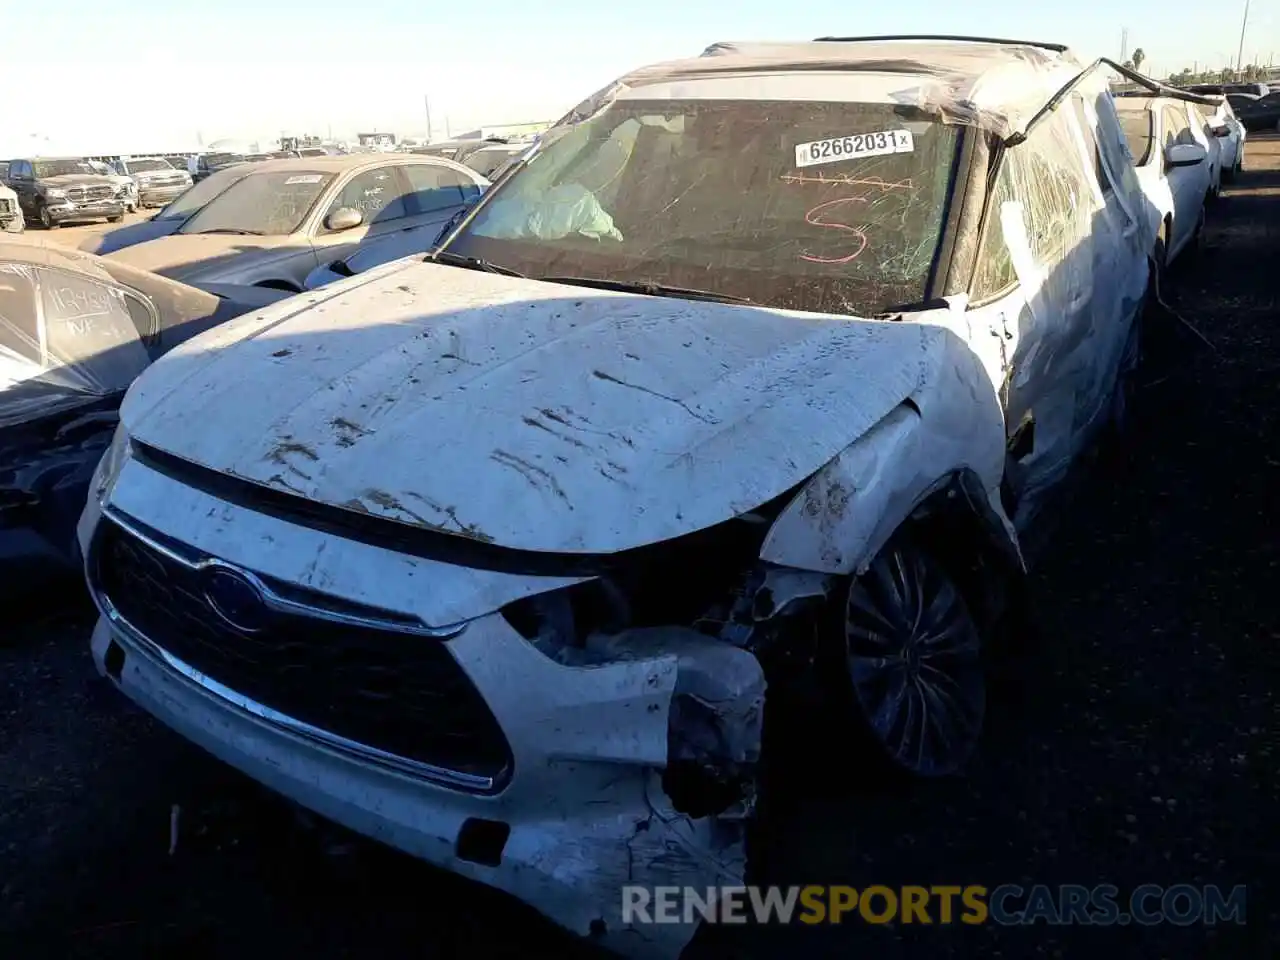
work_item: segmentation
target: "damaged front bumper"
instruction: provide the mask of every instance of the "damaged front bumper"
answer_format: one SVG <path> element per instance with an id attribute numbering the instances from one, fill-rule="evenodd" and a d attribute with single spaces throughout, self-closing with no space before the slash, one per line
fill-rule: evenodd
<path id="1" fill-rule="evenodd" d="M 510 749 L 511 765 L 489 788 L 414 769 L 398 758 L 300 723 L 217 683 L 133 628 L 98 585 L 93 587 L 102 615 L 91 638 L 95 663 L 126 695 L 176 731 L 260 782 L 344 826 L 524 900 L 567 929 L 627 956 L 675 957 L 694 933 L 694 924 L 663 924 L 628 928 L 622 923 L 623 886 L 735 886 L 744 882 L 746 802 L 709 817 L 678 813 L 663 784 L 671 749 L 696 757 L 701 734 L 718 739 L 705 723 L 707 711 L 733 718 L 734 750 L 746 760 L 757 754 L 765 683 L 757 660 L 747 652 L 684 628 L 654 628 L 606 638 L 567 658 L 538 650 L 497 613 L 478 618 L 449 640 L 404 637 L 405 642 L 444 644 L 495 716 Z M 683 716 L 694 742 L 675 743 Z"/>

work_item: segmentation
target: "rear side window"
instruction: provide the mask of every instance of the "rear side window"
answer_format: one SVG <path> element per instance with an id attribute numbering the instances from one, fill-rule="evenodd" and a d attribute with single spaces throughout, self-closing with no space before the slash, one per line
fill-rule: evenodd
<path id="1" fill-rule="evenodd" d="M 458 206 L 479 195 L 481 189 L 464 175 L 450 168 L 431 164 L 418 163 L 407 165 L 402 168 L 408 178 L 412 192 L 411 197 L 418 214 L 426 214 Z"/>
<path id="2" fill-rule="evenodd" d="M 35 291 L 30 272 L 0 265 L 0 357 L 7 352 L 30 362 L 37 363 L 41 361 L 40 337 L 38 331 L 35 306 Z"/>
<path id="3" fill-rule="evenodd" d="M 1006 155 L 996 181 L 995 188 L 990 198 L 986 226 L 978 255 L 972 293 L 973 302 L 979 303 L 991 300 L 1018 282 L 1010 252 L 1004 240 L 1000 219 L 1002 206 L 1006 202 L 1014 199 L 1010 162 Z"/>

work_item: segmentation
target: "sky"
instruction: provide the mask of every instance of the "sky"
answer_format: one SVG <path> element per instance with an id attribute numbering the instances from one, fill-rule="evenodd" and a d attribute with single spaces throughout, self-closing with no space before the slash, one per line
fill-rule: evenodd
<path id="1" fill-rule="evenodd" d="M 350 138 L 357 130 L 393 131 L 402 136 L 425 135 L 427 98 L 436 137 L 486 124 L 552 120 L 615 77 L 645 63 L 699 54 L 711 42 L 723 40 L 807 40 L 821 35 L 903 33 L 983 34 L 1068 43 L 1082 58 L 1120 55 L 1122 27 L 1128 27 L 1130 52 L 1140 46 L 1148 56 L 1143 70 L 1160 76 L 1196 62 L 1218 67 L 1234 62 L 1245 0 L 1209 4 L 1192 0 L 1059 0 L 1055 4 L 1026 0 L 929 0 L 876 4 L 846 0 L 646 0 L 637 4 L 611 0 L 489 0 L 479 3 L 421 0 L 227 0 L 192 4 L 173 0 L 0 0 L 0 21 L 10 35 L 0 67 L 0 154 L 10 156 L 35 136 L 75 153 L 118 153 L 189 149 L 223 138 L 266 140 L 288 133 Z M 1280 0 L 1251 0 L 1244 60 L 1280 58 Z"/>

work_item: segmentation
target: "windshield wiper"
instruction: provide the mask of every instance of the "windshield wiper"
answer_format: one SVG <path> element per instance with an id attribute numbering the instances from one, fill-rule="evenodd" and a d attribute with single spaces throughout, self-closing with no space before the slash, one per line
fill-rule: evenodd
<path id="1" fill-rule="evenodd" d="M 227 228 L 216 228 L 208 230 L 194 231 L 188 235 L 210 235 L 217 234 L 240 235 L 265 236 L 264 232 L 241 229 Z"/>
<path id="2" fill-rule="evenodd" d="M 466 256 L 448 251 L 437 251 L 426 258 L 430 262 L 435 262 L 507 276 L 526 279 L 525 275 L 511 268 L 477 257 Z"/>
<path id="3" fill-rule="evenodd" d="M 544 276 L 536 279 L 547 282 L 581 286 L 623 292 L 632 292 L 651 296 L 679 298 L 700 301 L 740 304 L 753 304 L 751 299 L 699 289 L 667 285 L 648 281 L 623 281 L 571 276 Z"/>

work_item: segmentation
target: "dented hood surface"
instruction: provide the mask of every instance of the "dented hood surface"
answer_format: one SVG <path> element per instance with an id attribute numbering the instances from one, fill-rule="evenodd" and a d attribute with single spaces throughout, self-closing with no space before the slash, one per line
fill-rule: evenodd
<path id="1" fill-rule="evenodd" d="M 569 553 L 609 553 L 686 534 L 731 518 L 785 492 L 817 470 L 915 390 L 942 331 L 927 324 L 883 322 L 616 293 L 505 277 L 435 264 L 382 268 L 243 318 L 186 344 L 152 367 L 132 388 L 121 415 L 135 439 L 186 460 L 259 484 L 351 511 L 519 549 Z"/>
<path id="2" fill-rule="evenodd" d="M 263 237 L 232 234 L 173 234 L 112 251 L 110 257 L 135 267 L 175 279 L 187 281 L 204 278 L 213 279 L 230 270 L 240 270 L 247 264 L 246 257 L 269 259 L 279 247 L 290 247 L 290 253 L 298 243 L 306 243 L 291 237 Z"/>

